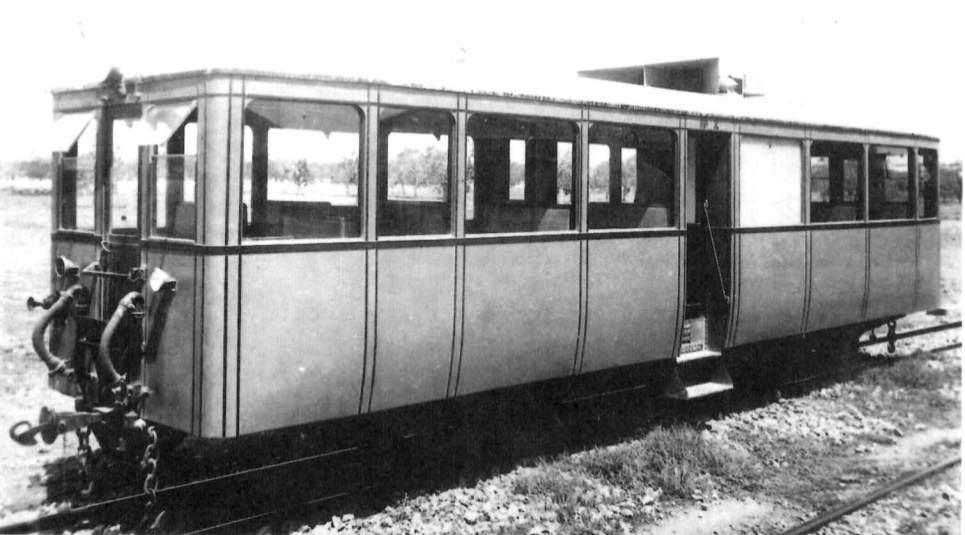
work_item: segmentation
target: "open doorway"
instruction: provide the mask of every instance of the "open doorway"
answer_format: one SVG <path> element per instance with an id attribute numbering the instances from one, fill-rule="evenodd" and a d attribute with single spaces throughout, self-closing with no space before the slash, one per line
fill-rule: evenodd
<path id="1" fill-rule="evenodd" d="M 728 298 L 730 253 L 728 243 L 720 229 L 731 226 L 730 193 L 730 134 L 717 132 L 693 132 L 688 133 L 686 191 L 687 254 L 686 271 L 686 302 L 685 317 L 688 321 L 684 339 L 685 344 L 690 340 L 707 346 L 717 348 L 721 341 L 713 340 L 714 336 L 704 336 L 704 327 L 711 318 L 722 318 L 726 315 Z"/>

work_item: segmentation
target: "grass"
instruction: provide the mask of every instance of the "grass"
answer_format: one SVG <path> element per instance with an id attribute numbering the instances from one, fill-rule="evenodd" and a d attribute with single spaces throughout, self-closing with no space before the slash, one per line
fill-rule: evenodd
<path id="1" fill-rule="evenodd" d="M 859 383 L 867 385 L 880 386 L 885 389 L 894 389 L 901 388 L 911 390 L 919 390 L 932 391 L 937 390 L 950 382 L 950 377 L 960 375 L 960 365 L 957 371 L 948 369 L 947 365 L 940 364 L 931 359 L 928 352 L 917 351 L 912 355 L 896 360 L 888 365 L 872 368 L 863 372 L 858 379 Z"/>
<path id="2" fill-rule="evenodd" d="M 635 492 L 648 488 L 656 488 L 670 496 L 686 498 L 712 487 L 712 479 L 734 479 L 747 471 L 749 463 L 745 457 L 719 443 L 711 443 L 704 439 L 696 429 L 690 426 L 676 425 L 656 429 L 640 440 L 608 448 L 591 451 L 579 458 L 578 465 L 589 474 L 622 489 Z"/>
<path id="3" fill-rule="evenodd" d="M 553 503 L 566 507 L 578 504 L 593 506 L 594 502 L 609 503 L 629 495 L 641 496 L 659 494 L 680 498 L 690 498 L 701 493 L 713 490 L 719 482 L 746 477 L 754 472 L 751 459 L 721 443 L 706 441 L 693 426 L 675 425 L 655 429 L 641 439 L 564 458 L 552 463 L 543 463 L 534 470 L 521 473 L 514 483 L 514 492 L 525 495 L 546 497 Z"/>

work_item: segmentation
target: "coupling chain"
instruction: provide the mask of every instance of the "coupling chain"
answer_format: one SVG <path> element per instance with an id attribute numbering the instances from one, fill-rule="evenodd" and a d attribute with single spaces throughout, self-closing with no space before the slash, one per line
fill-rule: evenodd
<path id="1" fill-rule="evenodd" d="M 146 447 L 140 465 L 141 469 L 145 474 L 145 478 L 143 484 L 143 491 L 147 497 L 146 508 L 150 513 L 157 505 L 157 497 L 158 481 L 156 472 L 159 457 L 158 440 L 158 436 L 155 427 L 151 426 L 147 431 L 151 441 Z"/>
<path id="2" fill-rule="evenodd" d="M 80 493 L 81 497 L 86 498 L 92 494 L 94 483 L 91 473 L 91 469 L 93 462 L 93 453 L 89 443 L 90 429 L 86 427 L 77 429 L 76 433 L 78 440 L 78 458 L 81 468 L 81 488 Z"/>

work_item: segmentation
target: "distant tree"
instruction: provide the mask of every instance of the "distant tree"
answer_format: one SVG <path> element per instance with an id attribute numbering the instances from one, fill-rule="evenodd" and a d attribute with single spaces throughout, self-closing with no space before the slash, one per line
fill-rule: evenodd
<path id="1" fill-rule="evenodd" d="M 306 160 L 301 158 L 300 160 L 296 161 L 294 170 L 291 176 L 297 187 L 298 192 L 300 193 L 303 187 L 313 182 L 314 178 Z"/>
<path id="2" fill-rule="evenodd" d="M 962 198 L 962 163 L 960 160 L 949 164 L 941 164 L 939 172 L 940 180 L 940 200 L 943 202 L 949 202 L 954 201 L 961 202 Z"/>
<path id="3" fill-rule="evenodd" d="M 610 174 L 609 159 L 598 163 L 590 169 L 589 182 L 589 187 L 591 194 L 591 200 L 594 194 L 607 196 L 609 191 Z"/>
<path id="4" fill-rule="evenodd" d="M 572 150 L 568 149 L 558 158 L 557 167 L 557 191 L 562 193 L 567 196 L 571 195 L 572 189 L 573 174 L 572 163 Z"/>
<path id="5" fill-rule="evenodd" d="M 27 161 L 20 162 L 19 166 L 19 172 L 25 176 L 32 179 L 36 179 L 51 178 L 51 164 L 49 159 L 41 158 L 35 158 Z"/>
<path id="6" fill-rule="evenodd" d="M 337 164 L 336 168 L 332 174 L 334 181 L 345 185 L 346 191 L 348 195 L 351 185 L 357 185 L 359 181 L 359 176 L 358 172 L 359 166 L 359 161 L 357 152 L 353 152 L 350 156 L 344 158 Z"/>
<path id="7" fill-rule="evenodd" d="M 423 153 L 420 157 L 419 164 L 420 169 L 416 179 L 418 187 L 430 187 L 436 196 L 444 196 L 447 180 L 448 165 L 446 152 L 437 149 L 433 147 L 426 147 Z"/>
<path id="8" fill-rule="evenodd" d="M 633 192 L 636 192 L 638 179 L 637 162 L 636 155 L 632 155 L 623 160 L 622 165 L 622 169 L 621 186 L 623 199 L 634 203 L 634 199 L 628 199 L 628 195 Z"/>

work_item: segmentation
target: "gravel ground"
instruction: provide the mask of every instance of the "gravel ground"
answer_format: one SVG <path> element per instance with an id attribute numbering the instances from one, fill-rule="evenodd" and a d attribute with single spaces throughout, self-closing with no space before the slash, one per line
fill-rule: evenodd
<path id="1" fill-rule="evenodd" d="M 700 439 L 749 460 L 746 476 L 721 481 L 702 473 L 705 484 L 686 497 L 672 497 L 659 488 L 648 487 L 632 493 L 603 479 L 567 469 L 584 461 L 586 452 L 540 462 L 480 481 L 474 485 L 403 498 L 376 513 L 361 518 L 345 515 L 323 519 L 295 519 L 280 531 L 276 525 L 264 531 L 328 533 L 688 533 L 774 533 L 908 473 L 945 458 L 960 450 L 960 350 L 924 358 L 933 369 L 959 376 L 930 391 L 857 381 L 837 385 L 711 420 L 700 431 Z M 6 426 L 22 419 L 34 420 L 41 405 L 70 410 L 70 400 L 47 389 L 43 367 L 30 351 L 27 337 L 33 317 L 22 306 L 27 295 L 42 296 L 47 287 L 49 199 L 42 196 L 11 196 L 0 192 L 0 247 L 12 253 L 0 260 L 0 276 L 7 286 L 0 298 L 0 403 Z M 69 493 L 77 467 L 70 457 L 76 449 L 76 438 L 71 436 L 50 446 L 24 448 L 0 439 L 0 523 L 30 518 L 58 507 Z M 822 530 L 823 534 L 866 533 L 960 533 L 960 469 L 954 469 L 889 497 Z M 942 222 L 942 289 L 948 314 L 938 317 L 918 314 L 902 320 L 901 328 L 960 320 L 960 222 Z M 908 355 L 924 347 L 936 347 L 959 341 L 959 333 L 948 332 L 899 343 L 898 353 Z M 560 487 L 563 497 L 527 491 L 533 481 L 550 476 Z M 114 528 L 99 527 L 75 533 L 114 532 Z M 634 447 L 633 440 L 610 448 Z M 870 352 L 884 352 L 883 346 L 873 346 Z"/>

